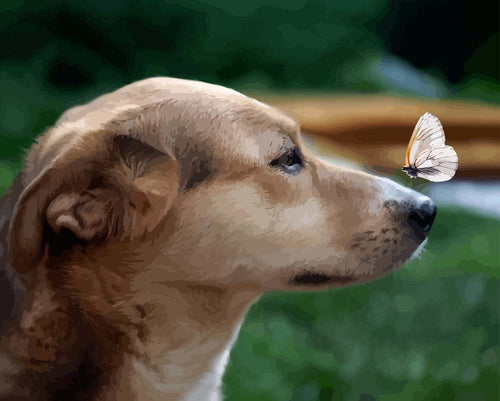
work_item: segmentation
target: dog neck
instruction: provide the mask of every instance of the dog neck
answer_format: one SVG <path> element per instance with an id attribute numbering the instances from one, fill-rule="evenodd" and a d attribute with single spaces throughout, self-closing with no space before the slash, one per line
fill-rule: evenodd
<path id="1" fill-rule="evenodd" d="M 22 374 L 33 376 L 32 383 L 39 383 L 38 372 L 42 372 L 48 383 L 62 383 L 60 375 L 66 372 L 67 384 L 75 393 L 92 390 L 91 400 L 136 400 L 140 401 L 167 400 L 219 400 L 221 381 L 231 348 L 247 310 L 261 294 L 256 288 L 243 286 L 220 286 L 187 282 L 170 282 L 146 275 L 155 269 L 130 268 L 135 272 L 123 273 L 126 265 L 106 268 L 95 262 L 89 263 L 67 264 L 63 266 L 41 266 L 33 272 L 37 279 L 23 305 L 18 331 L 5 344 L 26 356 L 26 363 L 21 362 L 18 372 L 0 372 L 0 377 Z M 34 355 L 37 359 L 35 369 L 30 358 Z M 44 394 L 31 399 L 46 399 Z M 63 274 L 68 280 L 57 279 Z M 0 396 L 4 389 L 0 382 Z M 31 391 L 37 395 L 35 387 Z"/>
<path id="2" fill-rule="evenodd" d="M 182 283 L 163 283 L 148 287 L 148 294 L 141 294 L 124 308 L 138 312 L 139 320 L 133 318 L 129 339 L 129 347 L 122 359 L 122 363 L 110 382 L 116 384 L 103 390 L 106 399 L 129 393 L 132 400 L 220 400 L 219 390 L 223 373 L 229 356 L 230 349 L 237 335 L 246 311 L 258 295 L 253 290 L 242 288 L 223 289 L 211 286 Z"/>

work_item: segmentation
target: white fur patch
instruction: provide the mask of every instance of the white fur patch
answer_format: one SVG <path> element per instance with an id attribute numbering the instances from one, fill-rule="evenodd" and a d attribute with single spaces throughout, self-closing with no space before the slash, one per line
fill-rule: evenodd
<path id="1" fill-rule="evenodd" d="M 240 320 L 236 327 L 230 340 L 226 347 L 213 361 L 210 368 L 198 383 L 193 384 L 190 392 L 184 396 L 183 401 L 221 401 L 221 390 L 222 378 L 229 359 L 231 349 L 239 333 L 243 320 Z"/>
<path id="2" fill-rule="evenodd" d="M 416 259 L 420 258 L 420 257 L 422 253 L 423 252 L 428 240 L 428 238 L 426 238 L 417 248 L 410 257 L 407 261 L 406 263 L 408 263 Z"/>

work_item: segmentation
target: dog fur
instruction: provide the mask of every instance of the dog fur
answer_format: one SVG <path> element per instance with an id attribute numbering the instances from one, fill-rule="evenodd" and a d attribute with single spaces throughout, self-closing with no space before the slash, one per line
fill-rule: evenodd
<path id="1" fill-rule="evenodd" d="M 277 110 L 229 89 L 200 82 L 166 78 L 153 78 L 134 83 L 67 111 L 37 141 L 28 152 L 23 168 L 1 200 L 2 266 L 0 277 L 3 309 L 0 348 L 0 400 L 219 400 L 222 371 L 247 309 L 262 294 L 271 290 L 313 290 L 364 282 L 394 271 L 406 261 L 424 240 L 407 223 L 408 212 L 428 198 L 385 179 L 329 165 L 304 147 L 297 123 Z M 300 171 L 288 174 L 279 161 L 295 147 L 303 165 Z"/>

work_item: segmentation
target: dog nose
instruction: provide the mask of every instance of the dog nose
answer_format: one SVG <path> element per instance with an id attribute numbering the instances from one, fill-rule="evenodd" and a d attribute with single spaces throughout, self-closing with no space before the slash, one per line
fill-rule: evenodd
<path id="1" fill-rule="evenodd" d="M 423 202 L 418 204 L 411 210 L 409 214 L 408 219 L 410 225 L 413 229 L 418 237 L 423 239 L 429 231 L 434 221 L 437 211 L 437 209 L 432 200 L 428 199 Z"/>

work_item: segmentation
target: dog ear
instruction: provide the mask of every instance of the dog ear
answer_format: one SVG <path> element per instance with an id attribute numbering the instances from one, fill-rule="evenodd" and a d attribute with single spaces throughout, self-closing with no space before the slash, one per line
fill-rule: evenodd
<path id="1" fill-rule="evenodd" d="M 178 190 L 177 162 L 162 152 L 138 139 L 129 136 L 111 135 L 107 133 L 96 133 L 69 145 L 32 180 L 19 197 L 15 207 L 9 230 L 9 264 L 19 273 L 27 273 L 40 263 L 46 252 L 61 246 L 61 242 L 67 246 L 69 237 L 88 243 L 95 243 L 114 237 L 124 241 L 141 236 L 153 230 L 166 214 Z"/>

